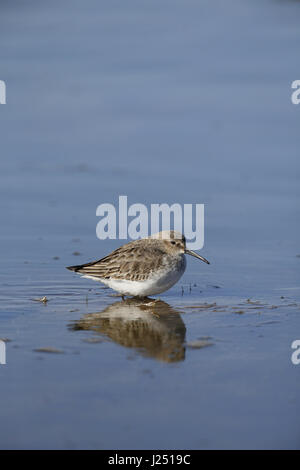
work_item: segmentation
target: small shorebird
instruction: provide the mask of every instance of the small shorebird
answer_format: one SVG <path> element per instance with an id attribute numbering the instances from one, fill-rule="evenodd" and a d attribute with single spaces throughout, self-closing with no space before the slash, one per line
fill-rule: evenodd
<path id="1" fill-rule="evenodd" d="M 72 271 L 77 272 L 84 277 L 99 281 L 118 292 L 123 296 L 146 297 L 150 295 L 159 294 L 167 290 L 175 284 L 184 273 L 186 266 L 185 254 L 191 255 L 209 264 L 207 260 L 198 254 L 186 248 L 186 241 L 184 235 L 175 231 L 164 231 L 143 239 L 135 240 L 120 247 L 102 259 L 81 265 L 66 267 Z"/>

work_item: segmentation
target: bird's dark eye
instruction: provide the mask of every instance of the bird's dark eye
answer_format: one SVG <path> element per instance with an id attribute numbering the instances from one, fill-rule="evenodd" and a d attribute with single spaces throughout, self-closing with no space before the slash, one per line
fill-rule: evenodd
<path id="1" fill-rule="evenodd" d="M 171 241 L 171 242 L 172 245 L 176 245 L 176 242 L 175 241 Z"/>

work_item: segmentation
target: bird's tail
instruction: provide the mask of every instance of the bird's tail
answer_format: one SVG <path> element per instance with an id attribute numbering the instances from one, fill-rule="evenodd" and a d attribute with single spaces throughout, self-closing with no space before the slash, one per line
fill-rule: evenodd
<path id="1" fill-rule="evenodd" d="M 69 266 L 65 268 L 67 269 L 74 272 L 81 272 L 81 271 L 84 267 L 86 265 L 79 265 L 75 266 Z"/>
<path id="2" fill-rule="evenodd" d="M 92 266 L 99 262 L 99 260 L 98 260 L 96 261 L 95 261 L 87 263 L 80 265 L 66 267 L 66 269 L 67 269 L 74 272 L 85 273 L 86 271 L 85 267 L 86 268 Z"/>

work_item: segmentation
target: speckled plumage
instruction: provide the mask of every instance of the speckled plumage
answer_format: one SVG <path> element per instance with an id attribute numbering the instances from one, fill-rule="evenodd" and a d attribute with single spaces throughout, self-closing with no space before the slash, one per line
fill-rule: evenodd
<path id="1" fill-rule="evenodd" d="M 185 269 L 186 263 L 184 253 L 196 255 L 186 250 L 185 243 L 185 237 L 180 233 L 173 231 L 159 233 L 147 238 L 133 241 L 122 246 L 103 258 L 99 260 L 81 265 L 66 268 L 79 273 L 83 276 L 100 281 L 124 295 L 142 296 L 151 295 L 165 291 L 178 281 Z M 200 257 L 203 260 L 207 262 L 205 259 Z"/>

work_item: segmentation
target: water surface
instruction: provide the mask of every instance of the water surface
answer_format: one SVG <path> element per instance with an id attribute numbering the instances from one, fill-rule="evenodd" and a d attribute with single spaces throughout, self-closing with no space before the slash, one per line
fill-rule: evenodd
<path id="1" fill-rule="evenodd" d="M 6 338 L 7 364 L 0 367 L 0 448 L 186 448 L 299 448 L 300 438 L 298 390 L 300 367 L 291 363 L 291 344 L 300 335 L 299 152 L 299 107 L 291 104 L 291 82 L 299 78 L 299 2 L 267 1 L 136 1 L 54 1 L 45 5 L 38 2 L 1 2 L 0 78 L 7 84 L 7 104 L 0 107 L 1 163 L 0 177 L 1 241 L 0 338 Z M 116 203 L 119 195 L 127 194 L 129 203 L 205 203 L 205 246 L 201 253 L 211 261 L 210 267 L 189 257 L 186 273 L 177 285 L 160 296 L 160 301 L 146 306 L 129 300 L 123 303 L 111 291 L 67 271 L 66 266 L 100 258 L 121 244 L 116 240 L 99 241 L 96 237 L 96 207 L 103 202 Z"/>

